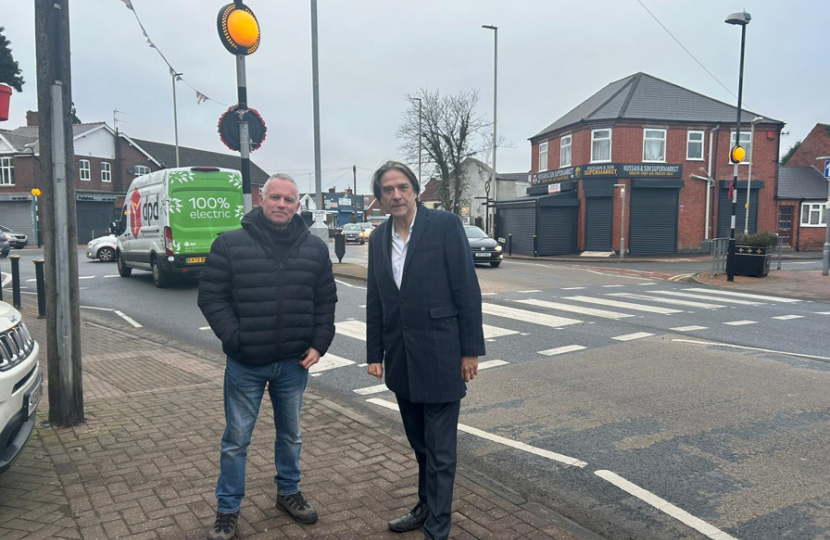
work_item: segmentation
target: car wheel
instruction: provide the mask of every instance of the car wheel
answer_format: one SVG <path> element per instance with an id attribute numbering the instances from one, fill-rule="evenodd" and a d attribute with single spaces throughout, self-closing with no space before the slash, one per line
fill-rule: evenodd
<path id="1" fill-rule="evenodd" d="M 111 262 L 115 260 L 115 252 L 112 248 L 108 247 L 102 247 L 98 253 L 98 259 L 103 262 Z"/>
<path id="2" fill-rule="evenodd" d="M 162 269 L 158 263 L 158 260 L 154 258 L 151 263 L 152 267 L 152 272 L 154 285 L 158 288 L 168 288 L 170 281 L 170 276 Z"/>
<path id="3" fill-rule="evenodd" d="M 501 261 L 491 261 L 490 263 L 491 267 L 498 267 L 501 263 Z"/>
<path id="4" fill-rule="evenodd" d="M 8 256 L 9 252 L 7 251 L 5 252 L 0 252 L 0 258 L 4 258 Z"/>
<path id="5" fill-rule="evenodd" d="M 126 278 L 131 276 L 132 270 L 131 268 L 127 267 L 122 256 L 119 255 L 117 258 L 117 266 L 118 272 L 120 276 Z"/>
<path id="6" fill-rule="evenodd" d="M 360 241 L 360 245 L 364 245 L 365 244 L 365 240 L 361 240 L 363 241 Z"/>

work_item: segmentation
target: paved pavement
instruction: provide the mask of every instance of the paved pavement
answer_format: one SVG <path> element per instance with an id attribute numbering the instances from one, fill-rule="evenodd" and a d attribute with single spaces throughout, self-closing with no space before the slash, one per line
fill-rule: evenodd
<path id="1" fill-rule="evenodd" d="M 222 367 L 182 350 L 181 345 L 145 330 L 129 333 L 85 319 L 82 325 L 86 423 L 73 428 L 55 428 L 46 423 L 47 402 L 40 406 L 38 427 L 21 459 L 0 478 L 0 537 L 8 540 L 52 538 L 123 539 L 202 538 L 214 515 L 214 489 L 218 469 L 219 443 L 224 426 L 222 410 Z M 386 530 L 386 521 L 407 511 L 414 503 L 417 468 L 399 426 L 379 423 L 312 392 L 307 392 L 303 417 L 303 490 L 320 512 L 320 521 L 314 526 L 299 525 L 274 505 L 272 428 L 270 407 L 264 407 L 248 454 L 248 491 L 240 518 L 240 538 L 420 538 L 420 532 L 397 535 Z M 599 539 L 539 504 L 505 488 L 461 463 L 455 491 L 453 538 Z M 36 340 L 45 343 L 45 328 L 28 302 L 22 312 Z M 45 373 L 45 353 L 40 366 Z"/>

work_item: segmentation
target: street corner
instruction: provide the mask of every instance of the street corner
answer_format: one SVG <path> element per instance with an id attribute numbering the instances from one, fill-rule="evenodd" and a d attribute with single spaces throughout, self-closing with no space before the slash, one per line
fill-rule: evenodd
<path id="1" fill-rule="evenodd" d="M 702 285 L 726 288 L 743 291 L 777 295 L 788 297 L 830 302 L 830 278 L 821 275 L 821 271 L 792 271 L 780 270 L 761 278 L 735 275 L 732 282 L 728 281 L 726 274 L 718 274 L 712 277 L 710 272 L 703 272 L 692 275 L 690 279 Z"/>
<path id="2" fill-rule="evenodd" d="M 349 263 L 335 263 L 332 265 L 333 269 L 333 273 L 335 277 L 339 277 L 352 279 L 364 282 L 368 280 L 368 270 L 366 266 Z"/>

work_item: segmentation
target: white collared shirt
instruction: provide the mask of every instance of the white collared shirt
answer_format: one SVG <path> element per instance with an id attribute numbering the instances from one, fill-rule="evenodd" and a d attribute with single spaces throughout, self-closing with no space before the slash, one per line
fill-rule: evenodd
<path id="1" fill-rule="evenodd" d="M 391 260 L 393 272 L 393 276 L 399 290 L 401 286 L 403 274 L 403 270 L 407 254 L 408 244 L 411 238 L 417 212 L 417 206 L 416 211 L 409 228 L 409 234 L 405 242 L 397 233 L 394 221 L 391 222 L 392 230 L 391 234 L 392 238 L 392 247 Z"/>

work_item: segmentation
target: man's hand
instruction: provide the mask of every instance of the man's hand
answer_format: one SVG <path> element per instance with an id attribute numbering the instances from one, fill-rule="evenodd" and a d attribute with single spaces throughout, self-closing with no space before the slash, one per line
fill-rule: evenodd
<path id="1" fill-rule="evenodd" d="M 474 379 L 477 374 L 478 370 L 478 357 L 462 357 L 461 364 L 462 377 L 465 382 L 469 382 Z"/>
<path id="2" fill-rule="evenodd" d="M 378 381 L 382 381 L 383 373 L 383 367 L 381 363 L 372 363 L 368 365 L 368 374 L 376 377 Z"/>
<path id="3" fill-rule="evenodd" d="M 302 361 L 300 361 L 300 365 L 304 368 L 308 370 L 312 366 L 317 363 L 320 359 L 320 354 L 317 350 L 312 347 L 310 347 L 306 352 Z"/>

